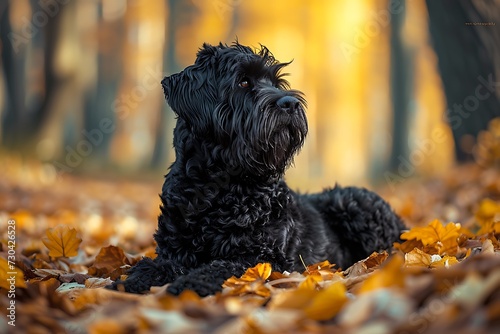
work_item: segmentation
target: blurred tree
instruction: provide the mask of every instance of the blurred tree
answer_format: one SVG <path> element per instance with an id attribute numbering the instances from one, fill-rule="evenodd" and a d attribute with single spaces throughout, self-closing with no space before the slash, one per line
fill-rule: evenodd
<path id="1" fill-rule="evenodd" d="M 408 137 L 410 125 L 409 119 L 410 111 L 410 102 L 413 89 L 413 56 L 410 49 L 405 44 L 402 34 L 405 21 L 406 7 L 404 0 L 389 0 L 389 6 L 391 14 L 390 47 L 390 89 L 393 112 L 392 134 L 393 134 L 391 157 L 389 165 L 390 169 L 396 170 L 401 163 L 402 159 L 407 160 L 409 153 Z"/>
<path id="2" fill-rule="evenodd" d="M 163 68 L 165 73 L 173 73 L 179 70 L 181 66 L 177 63 L 175 48 L 176 43 L 175 36 L 176 27 L 179 23 L 179 12 L 183 10 L 183 3 L 175 0 L 166 0 L 166 6 L 168 14 L 165 26 L 165 33 L 166 41 L 164 42 L 163 63 Z M 151 165 L 154 168 L 164 168 L 164 165 L 168 159 L 171 148 L 172 139 L 171 141 L 172 134 L 165 130 L 170 128 L 168 125 L 174 121 L 174 117 L 173 113 L 165 102 L 160 110 L 159 119 L 155 131 L 155 141 Z"/>
<path id="3" fill-rule="evenodd" d="M 429 22 L 433 45 L 438 57 L 438 67 L 442 78 L 447 104 L 446 116 L 452 130 L 455 143 L 455 153 L 458 161 L 464 161 L 472 159 L 472 148 L 473 140 L 481 130 L 486 130 L 489 120 L 500 115 L 500 88 L 498 84 L 500 77 L 500 0 L 442 0 L 438 1 L 426 0 L 429 16 Z M 495 25 L 473 25 L 478 23 L 483 24 L 490 22 Z"/>
<path id="4" fill-rule="evenodd" d="M 124 45 L 127 34 L 125 33 L 126 29 L 125 15 L 126 6 L 126 2 L 116 2 L 114 7 L 106 10 L 104 1 L 98 1 L 98 21 L 96 29 L 97 44 L 96 48 L 97 66 L 97 75 L 95 83 L 87 98 L 84 115 L 84 130 L 87 136 L 93 136 L 94 145 L 94 153 L 91 157 L 94 162 L 98 162 L 100 165 L 108 163 L 110 145 L 113 133 L 98 131 L 101 127 L 101 123 L 103 119 L 109 119 L 116 123 L 114 105 L 123 75 L 123 59 Z"/>
<path id="5" fill-rule="evenodd" d="M 12 8 L 12 2 L 3 0 L 0 4 L 0 31 L 2 63 L 6 86 L 6 97 L 4 114 L 2 124 L 2 138 L 1 142 L 7 147 L 12 148 L 19 142 L 19 139 L 24 137 L 24 125 L 29 120 L 26 102 L 26 74 L 27 68 L 26 64 L 29 47 L 29 39 L 20 32 L 15 29 L 10 19 Z"/>

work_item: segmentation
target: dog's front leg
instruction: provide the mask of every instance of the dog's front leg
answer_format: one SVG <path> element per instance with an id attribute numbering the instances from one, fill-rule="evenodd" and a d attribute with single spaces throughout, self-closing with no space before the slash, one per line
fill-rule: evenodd
<path id="1" fill-rule="evenodd" d="M 222 285 L 224 281 L 232 276 L 241 276 L 249 266 L 249 263 L 242 261 L 216 260 L 194 269 L 187 274 L 179 277 L 166 289 L 170 294 L 179 295 L 184 290 L 192 290 L 201 296 L 205 296 L 210 295 L 222 290 Z"/>
<path id="2" fill-rule="evenodd" d="M 187 273 L 189 270 L 170 261 L 158 257 L 154 260 L 148 258 L 144 258 L 133 267 L 132 267 L 128 273 L 129 275 L 125 281 L 118 280 L 111 285 L 106 287 L 110 289 L 124 291 L 132 293 L 144 293 L 149 291 L 152 286 L 161 286 L 174 281 L 178 277 Z"/>

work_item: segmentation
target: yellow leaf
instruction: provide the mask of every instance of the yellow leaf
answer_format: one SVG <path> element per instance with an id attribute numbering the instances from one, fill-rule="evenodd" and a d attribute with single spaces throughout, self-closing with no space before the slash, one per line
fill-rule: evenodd
<path id="1" fill-rule="evenodd" d="M 307 266 L 306 270 L 303 274 L 304 276 L 308 276 L 313 275 L 321 277 L 324 280 L 328 280 L 332 279 L 335 274 L 336 270 L 332 270 L 332 269 L 335 265 L 336 264 L 332 264 L 327 260 L 322 262 Z"/>
<path id="2" fill-rule="evenodd" d="M 247 269 L 246 273 L 240 278 L 243 280 L 249 281 L 253 281 L 259 279 L 259 278 L 264 280 L 268 279 L 271 274 L 272 270 L 271 264 L 267 263 L 260 263 L 255 266 L 255 267 Z"/>
<path id="3" fill-rule="evenodd" d="M 6 258 L 0 258 L 0 287 L 6 289 L 8 292 L 12 290 L 11 287 L 13 286 L 15 287 L 26 288 L 23 271 L 17 267 L 12 263 L 10 263 Z"/>
<path id="4" fill-rule="evenodd" d="M 459 262 L 458 261 L 455 256 L 444 256 L 444 257 L 437 261 L 432 262 L 431 265 L 432 268 L 441 267 L 448 267 Z"/>
<path id="5" fill-rule="evenodd" d="M 358 292 L 361 293 L 387 287 L 404 287 L 404 281 L 405 277 L 404 273 L 402 269 L 404 262 L 403 257 L 397 254 L 385 262 L 383 266 L 375 272 L 363 282 Z"/>
<path id="6" fill-rule="evenodd" d="M 435 245 L 440 255 L 441 254 L 446 254 L 451 255 L 456 254 L 458 243 L 457 238 L 459 237 L 461 228 L 460 224 L 448 223 L 445 227 L 440 221 L 436 219 L 427 226 L 425 227 L 415 227 L 401 235 L 401 239 L 410 240 L 415 239 L 421 241 L 424 247 L 425 246 Z"/>
<path id="7" fill-rule="evenodd" d="M 54 228 L 51 228 L 46 231 L 46 237 L 42 238 L 42 241 L 49 251 L 49 256 L 54 257 L 70 257 L 78 255 L 78 248 L 82 240 L 82 239 L 78 237 L 76 229 L 68 227 L 67 225 L 59 225 Z"/>
<path id="8" fill-rule="evenodd" d="M 308 275 L 305 280 L 299 284 L 298 289 L 315 290 L 319 288 L 318 282 L 320 282 L 323 280 L 321 276 L 315 275 Z"/>
<path id="9" fill-rule="evenodd" d="M 478 235 L 486 234 L 491 233 L 500 233 L 500 204 L 490 199 L 485 199 L 481 201 L 478 209 L 475 214 L 477 220 L 481 227 L 477 234 Z"/>
<path id="10" fill-rule="evenodd" d="M 269 289 L 264 285 L 266 281 L 270 276 L 272 271 L 271 265 L 268 263 L 259 263 L 255 267 L 247 269 L 247 271 L 239 279 L 233 276 L 224 282 L 223 287 L 233 289 L 228 293 L 231 295 L 236 295 L 255 294 L 264 297 L 269 297 L 271 293 Z"/>
<path id="11" fill-rule="evenodd" d="M 273 294 L 273 297 L 269 303 L 268 308 L 269 310 L 280 309 L 303 309 L 310 304 L 313 299 L 318 293 L 318 291 L 313 289 L 293 289 L 287 290 Z"/>
<path id="12" fill-rule="evenodd" d="M 318 321 L 331 319 L 333 317 L 340 311 L 347 300 L 346 292 L 346 288 L 342 282 L 336 282 L 324 289 L 319 291 L 308 306 L 304 308 L 305 314 L 310 318 Z"/>
<path id="13" fill-rule="evenodd" d="M 342 282 L 335 282 L 326 288 L 321 290 L 307 289 L 288 290 L 274 294 L 268 306 L 268 310 L 281 309 L 294 309 L 301 310 L 310 318 L 316 320 L 326 320 L 330 319 L 338 313 L 347 300 L 346 292 L 346 288 Z"/>
<path id="14" fill-rule="evenodd" d="M 500 214 L 500 204 L 490 199 L 486 199 L 482 200 L 477 211 L 475 215 L 480 224 L 484 224 L 486 222 L 493 220 L 496 216 Z"/>
<path id="15" fill-rule="evenodd" d="M 417 266 L 426 267 L 430 266 L 432 262 L 431 257 L 432 256 L 424 252 L 417 248 L 415 248 L 410 252 L 405 254 L 405 266 L 409 267 L 413 266 Z"/>

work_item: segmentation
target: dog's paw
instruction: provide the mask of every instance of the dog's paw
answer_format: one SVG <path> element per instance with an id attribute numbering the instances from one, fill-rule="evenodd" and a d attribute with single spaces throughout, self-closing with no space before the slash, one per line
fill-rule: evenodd
<path id="1" fill-rule="evenodd" d="M 190 290 L 195 292 L 202 297 L 214 294 L 222 290 L 223 279 L 216 280 L 212 280 L 212 281 L 196 277 L 192 275 L 186 275 L 179 278 L 167 287 L 167 292 L 173 295 L 178 295 L 185 290 Z"/>

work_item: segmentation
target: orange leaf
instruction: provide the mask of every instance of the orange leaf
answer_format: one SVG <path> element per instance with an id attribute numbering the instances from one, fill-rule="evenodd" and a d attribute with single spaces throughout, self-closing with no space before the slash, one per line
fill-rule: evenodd
<path id="1" fill-rule="evenodd" d="M 327 260 L 322 262 L 314 264 L 307 266 L 306 271 L 302 272 L 304 276 L 315 275 L 320 277 L 324 280 L 327 280 L 332 279 L 334 275 L 337 270 L 332 270 L 332 269 L 335 265 L 336 264 L 332 264 Z"/>
<path id="2" fill-rule="evenodd" d="M 412 239 L 420 240 L 424 246 L 432 245 L 436 244 L 439 254 L 456 254 L 458 243 L 457 239 L 460 234 L 460 224 L 448 223 L 445 227 L 440 221 L 436 219 L 427 226 L 425 227 L 415 227 L 401 235 L 401 239 L 411 240 Z"/>
<path id="3" fill-rule="evenodd" d="M 440 259 L 441 260 L 434 261 L 431 263 L 431 267 L 433 268 L 440 267 L 448 267 L 451 265 L 459 263 L 455 256 L 445 256 Z"/>
<path id="4" fill-rule="evenodd" d="M 269 303 L 268 307 L 270 310 L 279 309 L 303 309 L 310 304 L 313 299 L 318 293 L 318 291 L 313 289 L 291 289 L 281 292 L 277 293 L 273 295 L 273 297 Z"/>
<path id="5" fill-rule="evenodd" d="M 382 267 L 376 271 L 369 277 L 363 282 L 359 290 L 359 293 L 363 293 L 369 291 L 375 290 L 380 288 L 395 287 L 404 287 L 404 282 L 405 276 L 402 267 L 404 263 L 403 257 L 397 254 L 396 254 L 386 262 L 383 267 Z"/>
<path id="6" fill-rule="evenodd" d="M 309 305 L 306 307 L 304 309 L 305 314 L 310 318 L 314 320 L 326 320 L 330 319 L 338 313 L 341 309 L 347 300 L 346 292 L 346 288 L 342 282 L 336 282 L 324 289 L 319 291 Z"/>
<path id="7" fill-rule="evenodd" d="M 255 266 L 255 267 L 247 269 L 246 273 L 240 278 L 243 280 L 249 281 L 253 281 L 259 279 L 259 278 L 264 280 L 268 279 L 271 274 L 272 270 L 271 264 L 267 263 L 260 263 Z"/>
<path id="8" fill-rule="evenodd" d="M 412 250 L 412 251 L 405 254 L 405 266 L 409 267 L 413 266 L 428 267 L 430 266 L 432 262 L 430 253 L 428 254 L 417 248 L 416 248 Z"/>
<path id="9" fill-rule="evenodd" d="M 319 288 L 318 282 L 320 282 L 323 280 L 321 276 L 315 275 L 308 275 L 305 280 L 299 284 L 298 289 L 315 290 Z"/>
<path id="10" fill-rule="evenodd" d="M 4 258 L 0 258 L 0 287 L 5 289 L 8 293 L 10 291 L 13 284 L 15 287 L 26 288 L 23 271 L 17 267 L 11 262 Z"/>
<path id="11" fill-rule="evenodd" d="M 274 294 L 268 306 L 269 310 L 280 309 L 292 309 L 303 310 L 308 317 L 315 320 L 326 320 L 330 319 L 338 313 L 347 300 L 346 289 L 342 282 L 335 282 L 326 288 L 321 290 L 307 289 L 288 290 Z M 308 276 L 311 277 L 319 277 L 317 276 Z"/>
<path id="12" fill-rule="evenodd" d="M 484 225 L 485 223 L 493 221 L 499 214 L 500 216 L 500 204 L 490 199 L 485 199 L 483 200 L 482 200 L 476 213 L 475 214 L 476 218 L 481 225 Z"/>
<path id="13" fill-rule="evenodd" d="M 383 251 L 379 253 L 378 252 L 374 252 L 367 258 L 363 261 L 367 269 L 371 269 L 378 266 L 384 262 L 388 257 L 389 255 L 387 251 Z"/>
<path id="14" fill-rule="evenodd" d="M 264 285 L 266 281 L 270 276 L 272 271 L 270 263 L 259 263 L 255 267 L 247 269 L 247 271 L 239 279 L 233 276 L 224 282 L 223 287 L 232 289 L 228 294 L 234 295 L 255 294 L 264 297 L 270 297 L 270 290 Z"/>
<path id="15" fill-rule="evenodd" d="M 68 227 L 67 225 L 59 225 L 54 228 L 49 228 L 46 232 L 46 237 L 42 238 L 42 241 L 49 251 L 49 256 L 54 257 L 70 257 L 78 255 L 78 249 L 82 239 L 78 237 L 76 229 Z"/>

